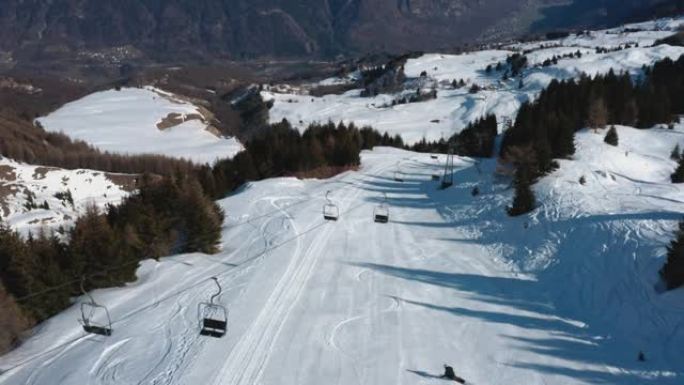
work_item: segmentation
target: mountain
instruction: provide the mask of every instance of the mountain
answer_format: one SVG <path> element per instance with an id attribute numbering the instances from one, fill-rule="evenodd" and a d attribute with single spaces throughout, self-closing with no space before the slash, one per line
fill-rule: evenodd
<path id="1" fill-rule="evenodd" d="M 552 28 L 590 28 L 600 26 L 611 26 L 626 20 L 644 20 L 656 15 L 665 17 L 683 11 L 682 0 L 575 0 L 554 6 L 547 7 L 542 10 L 543 17 L 531 25 L 531 31 L 537 31 Z"/>
<path id="2" fill-rule="evenodd" d="M 632 1 L 602 0 L 598 4 L 585 0 L 577 0 L 566 6 L 547 8 L 559 1 L 528 0 L 523 2 L 514 0 L 202 0 L 2 0 L 0 12 L 0 64 L 64 58 L 72 59 L 120 61 L 146 57 L 161 60 L 201 59 L 223 57 L 236 59 L 259 57 L 328 57 L 340 54 L 352 54 L 383 50 L 391 51 L 422 50 L 450 47 L 477 39 L 486 31 L 497 30 L 499 36 L 507 32 L 526 32 L 530 21 L 524 17 L 544 5 L 546 18 L 535 25 L 541 29 L 618 20 L 630 10 L 660 1 Z M 611 9 L 619 10 L 614 18 Z M 572 17 L 565 19 L 568 9 Z"/>

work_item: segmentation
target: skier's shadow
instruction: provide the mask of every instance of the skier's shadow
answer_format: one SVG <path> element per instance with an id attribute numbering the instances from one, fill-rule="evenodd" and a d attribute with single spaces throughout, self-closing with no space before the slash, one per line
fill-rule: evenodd
<path id="1" fill-rule="evenodd" d="M 437 375 L 425 372 L 425 371 L 407 369 L 407 371 L 417 375 L 425 378 L 440 379 L 447 379 L 442 375 Z"/>

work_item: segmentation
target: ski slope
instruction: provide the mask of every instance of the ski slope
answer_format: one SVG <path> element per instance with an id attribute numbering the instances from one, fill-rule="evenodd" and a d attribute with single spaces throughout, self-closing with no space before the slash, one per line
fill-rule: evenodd
<path id="1" fill-rule="evenodd" d="M 176 96 L 153 87 L 127 88 L 97 92 L 65 105 L 48 115 L 38 120 L 48 132 L 61 132 L 75 139 L 84 141 L 104 151 L 123 154 L 156 154 L 191 160 L 197 163 L 212 163 L 219 159 L 231 158 L 244 148 L 236 139 L 217 136 L 208 123 L 210 119 L 206 110 Z M 165 126 L 161 126 L 169 117 L 174 117 L 174 121 Z"/>
<path id="2" fill-rule="evenodd" d="M 238 193 L 219 202 L 227 214 L 219 255 L 182 255 L 142 263 L 136 282 L 121 288 L 94 291 L 96 300 L 110 307 L 114 331 L 111 337 L 86 336 L 78 325 L 76 305 L 40 326 L 23 346 L 0 359 L 0 385 L 165 384 L 251 385 L 388 384 L 441 384 L 442 364 L 449 364 L 470 384 L 580 385 L 602 383 L 619 385 L 684 383 L 684 290 L 659 294 L 657 272 L 664 261 L 665 246 L 684 211 L 684 187 L 667 181 L 676 164 L 667 157 L 674 143 L 684 144 L 684 125 L 673 130 L 618 127 L 620 147 L 603 144 L 603 132 L 583 131 L 577 135 L 578 154 L 535 186 L 540 206 L 532 215 L 509 219 L 504 211 L 512 196 L 511 179 L 495 175 L 496 161 L 456 158 L 455 186 L 441 191 L 430 176 L 441 171 L 444 159 L 382 147 L 362 154 L 362 168 L 325 181 L 282 178 L 248 184 Z M 218 301 L 230 310 L 228 333 L 222 340 L 198 336 L 197 306 L 215 291 L 210 277 L 217 276 L 225 290 Z M 327 190 L 342 212 L 338 222 L 324 222 L 321 212 Z M 385 193 L 390 210 L 390 224 L 372 223 L 373 210 Z M 406 182 L 395 182 L 392 175 L 399 169 Z M 470 191 L 477 185 L 482 193 L 474 198 Z M 639 350 L 645 353 L 646 362 L 637 362 Z M 588 182 L 583 186 L 577 182 L 583 174 Z"/>
<path id="3" fill-rule="evenodd" d="M 353 122 L 358 126 L 370 125 L 381 132 L 401 135 L 405 143 L 412 144 L 424 138 L 433 141 L 458 133 L 470 123 L 488 114 L 496 114 L 502 131 L 507 120 L 514 120 L 521 105 L 536 98 L 553 79 L 567 79 L 578 78 L 584 74 L 591 76 L 608 73 L 612 69 L 615 73 L 626 72 L 638 77 L 643 66 L 667 58 L 675 60 L 684 54 L 684 47 L 652 46 L 655 41 L 671 35 L 684 24 L 684 17 L 636 24 L 580 35 L 572 35 L 565 39 L 513 44 L 502 49 L 470 52 L 458 55 L 430 53 L 408 60 L 405 66 L 405 73 L 408 78 L 405 91 L 415 92 L 416 79 L 424 72 L 435 85 L 437 92 L 437 99 L 417 103 L 392 105 L 398 94 L 383 94 L 373 97 L 360 97 L 361 90 L 352 90 L 340 95 L 328 95 L 317 97 L 302 94 L 301 90 L 277 92 L 288 88 L 276 86 L 261 93 L 265 100 L 274 100 L 269 116 L 272 123 L 286 119 L 294 126 L 303 131 L 310 123 Z M 495 67 L 515 52 L 526 53 L 529 65 L 520 76 L 503 81 L 503 72 L 486 71 L 487 66 Z M 544 60 L 578 51 L 582 53 L 581 58 L 564 58 L 554 65 L 542 67 Z M 349 78 L 331 78 L 318 84 L 325 85 L 349 82 Z M 467 86 L 454 90 L 450 82 L 463 79 Z M 627 46 L 632 47 L 613 52 L 597 53 L 596 48 L 612 49 Z M 484 89 L 472 95 L 468 90 L 474 83 Z"/>

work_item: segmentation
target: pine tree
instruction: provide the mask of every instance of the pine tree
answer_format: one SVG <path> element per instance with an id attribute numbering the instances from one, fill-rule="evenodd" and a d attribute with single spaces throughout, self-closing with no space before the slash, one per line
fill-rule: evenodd
<path id="1" fill-rule="evenodd" d="M 121 263 L 118 257 L 118 246 L 115 234 L 104 215 L 98 212 L 97 208 L 90 206 L 85 214 L 77 220 L 70 234 L 69 243 L 69 253 L 77 270 L 77 275 L 87 275 L 104 271 Z M 118 284 L 125 281 L 109 275 L 98 275 L 93 284 L 99 287 L 111 284 Z"/>
<path id="2" fill-rule="evenodd" d="M 684 221 L 681 221 L 677 232 L 675 238 L 668 247 L 667 260 L 660 272 L 661 276 L 664 280 L 669 290 L 684 286 Z"/>
<path id="3" fill-rule="evenodd" d="M 221 212 L 217 205 L 205 196 L 198 182 L 191 180 L 184 183 L 181 199 L 181 205 L 180 209 L 184 218 L 183 225 L 185 234 L 183 234 L 186 242 L 183 252 L 201 252 L 210 254 L 217 252 L 217 246 L 220 240 L 223 217 Z"/>
<path id="4" fill-rule="evenodd" d="M 677 144 L 673 149 L 670 155 L 670 157 L 672 160 L 679 161 L 681 158 L 681 152 L 679 144 Z"/>
<path id="5" fill-rule="evenodd" d="M 606 135 L 604 139 L 604 142 L 608 144 L 613 146 L 617 146 L 619 141 L 618 135 L 615 126 L 611 126 Z"/>
<path id="6" fill-rule="evenodd" d="M 514 182 L 515 186 L 515 195 L 512 206 L 508 208 L 508 214 L 511 216 L 519 216 L 530 212 L 535 209 L 536 201 L 534 194 L 531 188 L 532 181 L 530 177 L 530 171 L 523 166 L 517 169 Z"/>
<path id="7" fill-rule="evenodd" d="M 678 166 L 674 173 L 671 175 L 671 179 L 673 183 L 684 183 L 684 157 L 680 157 L 682 158 L 679 161 Z"/>

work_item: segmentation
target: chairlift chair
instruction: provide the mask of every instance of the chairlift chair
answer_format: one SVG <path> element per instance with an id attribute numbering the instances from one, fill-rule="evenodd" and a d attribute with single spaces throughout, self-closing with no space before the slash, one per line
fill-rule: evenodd
<path id="1" fill-rule="evenodd" d="M 400 171 L 395 171 L 394 176 L 394 181 L 399 182 L 404 182 L 404 178 L 402 176 Z"/>
<path id="2" fill-rule="evenodd" d="M 438 174 L 433 174 L 432 176 L 432 180 L 435 181 L 439 181 L 441 178 L 442 177 Z"/>
<path id="3" fill-rule="evenodd" d="M 83 277 L 81 281 L 81 291 L 88 298 L 88 302 L 82 302 L 80 307 L 81 313 L 81 317 L 79 320 L 85 332 L 103 336 L 112 336 L 112 327 L 111 318 L 107 308 L 105 306 L 98 304 L 90 294 L 85 291 L 84 285 L 85 277 Z M 99 318 L 103 321 L 97 322 L 94 320 Z"/>
<path id="4" fill-rule="evenodd" d="M 394 181 L 399 182 L 404 182 L 404 177 L 403 179 L 402 174 L 400 166 L 400 162 L 397 162 L 396 169 L 394 173 Z"/>
<path id="5" fill-rule="evenodd" d="M 323 216 L 325 220 L 337 221 L 339 217 L 339 210 L 338 206 L 333 203 L 329 198 L 331 191 L 326 191 L 326 203 L 323 207 Z"/>
<path id="6" fill-rule="evenodd" d="M 438 155 L 433 154 L 432 156 L 431 154 L 431 159 L 436 159 L 434 160 L 439 159 Z"/>
<path id="7" fill-rule="evenodd" d="M 384 202 L 375 207 L 374 212 L 374 221 L 377 223 L 388 223 L 389 221 L 389 210 L 386 204 L 387 198 L 386 194 L 384 194 Z"/>
<path id="8" fill-rule="evenodd" d="M 219 290 L 211 296 L 209 302 L 203 302 L 198 304 L 198 314 L 200 331 L 200 335 L 217 338 L 221 338 L 226 334 L 227 328 L 227 321 L 228 313 L 226 308 L 214 302 L 217 297 L 221 294 L 222 289 L 216 277 L 211 277 Z"/>

